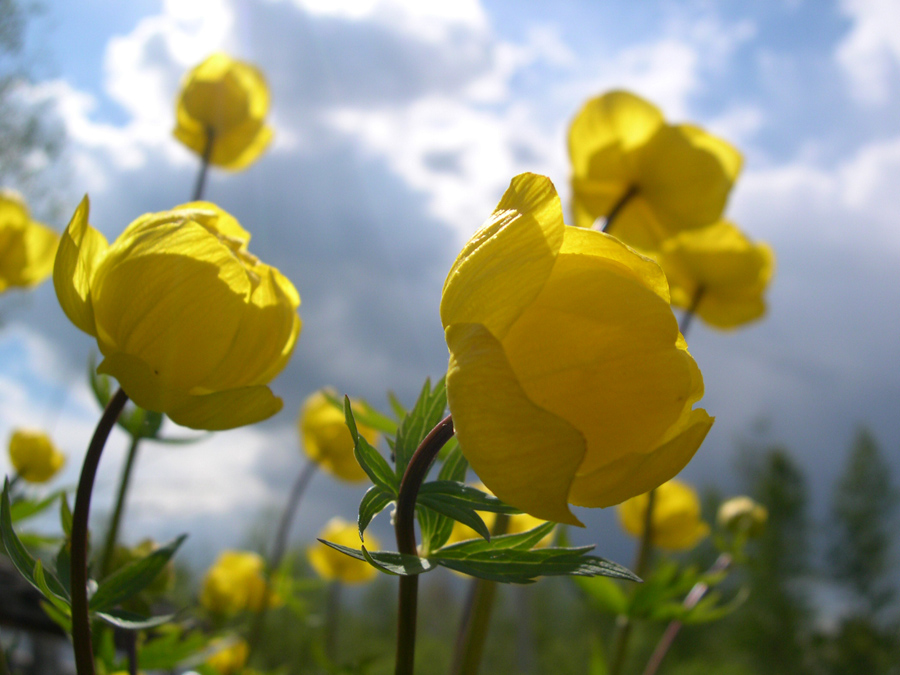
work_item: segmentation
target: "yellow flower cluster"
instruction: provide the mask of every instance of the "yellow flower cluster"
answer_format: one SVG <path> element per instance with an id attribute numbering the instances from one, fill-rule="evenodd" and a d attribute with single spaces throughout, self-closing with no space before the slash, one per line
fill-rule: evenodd
<path id="1" fill-rule="evenodd" d="M 29 287 L 41 282 L 51 273 L 59 239 L 59 234 L 46 226 L 31 219 L 29 210 L 23 198 L 16 192 L 4 189 L 0 191 L 0 293 L 11 287 Z"/>

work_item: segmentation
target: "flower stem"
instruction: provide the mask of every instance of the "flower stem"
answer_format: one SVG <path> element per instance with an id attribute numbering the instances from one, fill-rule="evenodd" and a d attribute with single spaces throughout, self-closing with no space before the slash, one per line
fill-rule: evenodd
<path id="1" fill-rule="evenodd" d="M 341 589 L 342 585 L 340 581 L 335 580 L 330 583 L 327 593 L 326 605 L 324 645 L 325 649 L 325 653 L 329 660 L 334 663 L 337 657 L 337 640 L 340 610 L 340 605 Z"/>
<path id="2" fill-rule="evenodd" d="M 109 574 L 112 563 L 114 549 L 118 538 L 118 534 L 127 494 L 140 440 L 140 436 L 133 436 L 125 463 L 120 478 L 119 487 L 113 514 L 107 533 L 100 565 L 100 579 L 104 578 Z"/>
<path id="3" fill-rule="evenodd" d="M 202 157 L 202 161 L 195 185 L 192 201 L 199 201 L 202 197 L 204 190 L 205 184 L 214 143 L 214 131 L 211 127 L 207 127 L 206 132 L 206 144 Z"/>
<path id="4" fill-rule="evenodd" d="M 88 525 L 91 495 L 101 454 L 110 432 L 128 399 L 127 395 L 120 387 L 109 402 L 97 426 L 85 456 L 77 489 L 73 513 L 71 540 L 71 555 L 72 633 L 77 675 L 95 675 L 87 592 L 87 563 Z"/>
<path id="5" fill-rule="evenodd" d="M 448 415 L 432 429 L 418 447 L 409 462 L 402 478 L 396 503 L 395 524 L 395 532 L 398 549 L 400 553 L 417 556 L 417 548 L 415 530 L 415 508 L 419 489 L 439 451 L 454 434 L 452 417 Z M 414 668 L 418 575 L 400 576 L 399 586 L 398 628 L 395 675 L 413 675 Z"/>
<path id="6" fill-rule="evenodd" d="M 697 287 L 697 288 L 692 299 L 691 304 L 682 317 L 679 327 L 680 332 L 685 335 L 696 313 L 696 311 L 705 293 L 705 287 L 701 285 Z"/>
<path id="7" fill-rule="evenodd" d="M 612 223 L 627 203 L 637 194 L 638 190 L 637 185 L 631 185 L 618 201 L 612 208 L 606 217 L 601 231 L 604 232 L 609 233 Z"/>
<path id="8" fill-rule="evenodd" d="M 648 501 L 645 515 L 643 532 L 634 568 L 635 574 L 643 579 L 647 571 L 652 553 L 652 519 L 655 500 L 655 490 L 651 490 L 648 494 Z M 627 615 L 620 615 L 617 620 L 617 631 L 612 664 L 609 670 L 609 675 L 619 675 L 624 665 L 628 645 L 633 627 L 633 623 Z"/>
<path id="9" fill-rule="evenodd" d="M 292 488 L 278 527 L 267 566 L 266 584 L 261 605 L 254 618 L 248 642 L 248 654 L 247 661 L 257 646 L 262 636 L 267 612 L 270 603 L 271 585 L 272 576 L 279 567 L 285 552 L 289 533 L 301 500 L 312 477 L 318 465 L 312 461 L 308 461 L 301 470 Z"/>
<path id="10" fill-rule="evenodd" d="M 476 675 L 482 658 L 497 588 L 496 582 L 483 579 L 473 579 L 470 588 L 458 634 L 451 671 L 451 675 Z M 509 515 L 499 513 L 491 531 L 492 536 L 505 534 L 508 528 Z"/>
<path id="11" fill-rule="evenodd" d="M 677 620 L 673 620 L 669 624 L 651 656 L 642 675 L 655 675 L 664 658 L 683 624 Z M 709 585 L 703 582 L 697 582 L 683 601 L 683 608 L 692 609 L 703 597 L 709 589 Z M 726 571 L 732 563 L 732 555 L 722 552 L 707 573 L 712 574 Z"/>

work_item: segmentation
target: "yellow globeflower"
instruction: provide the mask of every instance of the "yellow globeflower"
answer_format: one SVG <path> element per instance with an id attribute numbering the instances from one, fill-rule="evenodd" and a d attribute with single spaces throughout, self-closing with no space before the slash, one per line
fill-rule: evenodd
<path id="1" fill-rule="evenodd" d="M 654 503 L 651 523 L 652 543 L 656 546 L 669 550 L 686 550 L 692 548 L 709 533 L 709 526 L 701 520 L 701 512 L 700 502 L 696 492 L 689 486 L 676 480 L 671 480 L 657 487 L 654 493 Z M 630 534 L 639 538 L 643 536 L 649 498 L 647 494 L 642 494 L 619 505 L 617 510 L 622 527 Z"/>
<path id="2" fill-rule="evenodd" d="M 548 178 L 524 173 L 514 179 L 492 216 L 462 249 L 445 282 L 440 312 L 450 353 L 447 381 L 448 399 L 461 450 L 485 485 L 502 500 L 538 518 L 579 525 L 567 504 L 595 507 L 609 506 L 646 491 L 673 477 L 692 457 L 713 422 L 703 409 L 691 410 L 703 393 L 703 379 L 680 334 L 669 303 L 668 287 L 660 267 L 610 236 L 593 230 L 565 227 L 557 192 Z"/>
<path id="3" fill-rule="evenodd" d="M 234 59 L 223 53 L 214 53 L 185 76 L 177 103 L 174 136 L 188 147 L 202 156 L 206 153 L 208 141 L 214 143 L 208 157 L 211 164 L 234 170 L 242 169 L 254 161 L 267 147 L 273 136 L 272 129 L 264 122 L 269 108 L 269 91 L 263 74 L 253 65 Z"/>
<path id="4" fill-rule="evenodd" d="M 304 449 L 308 457 L 329 473 L 343 480 L 354 482 L 363 480 L 368 476 L 355 458 L 353 441 L 346 424 L 343 412 L 330 403 L 323 391 L 317 391 L 307 398 L 301 409 L 298 426 Z M 357 424 L 358 432 L 372 444 L 377 444 L 379 434 L 375 430 L 361 424 Z M 352 405 L 355 409 L 357 404 L 353 401 Z"/>
<path id="5" fill-rule="evenodd" d="M 630 245 L 649 250 L 657 248 L 665 239 L 679 231 L 709 225 L 721 217 L 730 190 L 742 166 L 741 154 L 728 143 L 691 124 L 673 125 L 665 123 L 662 113 L 652 104 L 629 92 L 613 91 L 587 101 L 569 128 L 569 149 L 573 170 L 573 189 L 575 225 L 590 228 L 598 218 L 607 217 L 620 205 L 610 232 Z"/>
<path id="6" fill-rule="evenodd" d="M 0 190 L 0 293 L 11 287 L 29 287 L 42 281 L 51 274 L 59 240 L 59 234 L 45 225 L 31 220 L 27 206 L 19 193 L 9 190 Z"/>
<path id="7" fill-rule="evenodd" d="M 377 570 L 369 564 L 346 555 L 320 542 L 316 542 L 307 549 L 307 556 L 310 564 L 316 573 L 325 580 L 341 582 L 347 584 L 368 582 L 376 576 Z M 357 526 L 336 516 L 330 520 L 319 534 L 317 538 L 348 547 L 358 548 L 360 544 Z M 378 550 L 380 543 L 373 535 L 367 533 L 366 544 L 367 549 Z"/>
<path id="8" fill-rule="evenodd" d="M 204 577 L 200 600 L 201 606 L 216 614 L 231 615 L 245 611 L 256 612 L 262 608 L 266 591 L 266 583 L 264 575 L 265 564 L 261 556 L 255 553 L 243 551 L 224 551 L 218 557 Z"/>
<path id="9" fill-rule="evenodd" d="M 249 644 L 244 640 L 237 640 L 229 643 L 222 641 L 214 641 L 211 647 L 215 647 L 221 644 L 223 646 L 206 660 L 206 664 L 212 667 L 221 675 L 233 675 L 240 672 L 246 664 L 249 654 Z"/>
<path id="10" fill-rule="evenodd" d="M 41 483 L 49 481 L 63 466 L 65 462 L 65 457 L 56 447 L 47 435 L 39 431 L 19 429 L 12 434 L 9 445 L 9 453 L 12 464 L 16 472 L 23 480 L 34 483 Z"/>
<path id="11" fill-rule="evenodd" d="M 699 291 L 700 295 L 695 311 L 708 324 L 721 328 L 732 328 L 761 317 L 767 307 L 763 296 L 773 274 L 774 254 L 767 244 L 754 244 L 734 225 L 725 220 L 701 229 L 682 232 L 663 243 L 658 259 L 668 278 L 673 306 L 691 308 Z"/>
<path id="12" fill-rule="evenodd" d="M 233 217 L 210 202 L 192 202 L 166 212 L 147 214 L 132 222 L 112 245 L 88 224 L 89 201 L 85 197 L 63 235 L 54 270 L 54 284 L 61 307 L 76 326 L 96 338 L 104 358 L 97 371 L 115 377 L 134 402 L 142 408 L 168 414 L 174 422 L 197 429 L 220 430 L 258 422 L 278 412 L 283 404 L 266 385 L 287 365 L 302 325 L 296 310 L 301 300 L 294 286 L 278 270 L 259 261 L 247 248 L 250 236 Z"/>

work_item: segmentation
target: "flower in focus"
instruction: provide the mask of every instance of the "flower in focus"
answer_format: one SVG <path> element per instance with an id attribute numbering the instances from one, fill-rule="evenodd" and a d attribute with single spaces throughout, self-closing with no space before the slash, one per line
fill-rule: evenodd
<path id="1" fill-rule="evenodd" d="M 330 402 L 323 391 L 317 391 L 308 397 L 303 404 L 298 421 L 298 427 L 304 449 L 310 460 L 315 462 L 327 472 L 343 480 L 353 482 L 363 480 L 368 476 L 355 458 L 353 440 L 345 421 L 344 413 Z M 358 423 L 357 427 L 360 434 L 373 446 L 378 442 L 379 434 L 374 429 Z M 351 406 L 355 408 L 360 404 L 351 401 Z"/>
<path id="2" fill-rule="evenodd" d="M 249 645 L 245 640 L 229 641 L 214 641 L 210 647 L 215 649 L 220 644 L 223 646 L 206 659 L 206 664 L 212 667 L 221 675 L 233 675 L 241 671 L 246 664 L 249 654 Z"/>
<path id="3" fill-rule="evenodd" d="M 9 453 L 12 465 L 16 472 L 23 480 L 33 483 L 41 483 L 49 481 L 63 466 L 65 462 L 65 457 L 55 446 L 49 436 L 42 432 L 30 430 L 18 429 L 11 436 L 9 446 Z"/>
<path id="4" fill-rule="evenodd" d="M 207 143 L 213 143 L 208 159 L 211 164 L 234 170 L 243 169 L 258 158 L 272 140 L 273 130 L 264 122 L 271 102 L 264 75 L 253 65 L 232 58 L 223 53 L 215 53 L 185 75 L 177 103 L 174 136 L 192 150 L 203 156 L 207 153 Z"/>
<path id="5" fill-rule="evenodd" d="M 646 250 L 654 250 L 668 237 L 680 231 L 709 225 L 721 217 L 729 192 L 742 166 L 742 156 L 733 146 L 693 125 L 669 125 L 654 105 L 629 92 L 612 91 L 588 101 L 574 119 L 569 131 L 569 151 L 573 169 L 573 190 L 575 225 L 590 228 L 598 218 L 608 217 L 617 209 L 611 232 L 627 244 Z"/>
<path id="6" fill-rule="evenodd" d="M 276 414 L 283 404 L 266 385 L 287 365 L 302 326 L 296 310 L 301 300 L 294 287 L 278 270 L 259 261 L 247 248 L 250 236 L 233 217 L 210 202 L 192 202 L 166 212 L 147 214 L 132 222 L 112 245 L 88 223 L 89 203 L 85 197 L 63 235 L 54 269 L 54 283 L 60 304 L 73 324 L 96 338 L 104 358 L 97 371 L 115 377 L 135 404 L 145 409 L 168 414 L 174 422 L 196 429 L 221 430 L 254 423 Z"/>
<path id="7" fill-rule="evenodd" d="M 11 190 L 0 190 L 0 293 L 11 287 L 29 287 L 42 281 L 51 274 L 60 234 L 45 225 L 31 220 L 27 205 L 19 194 Z"/>
<path id="8" fill-rule="evenodd" d="M 663 243 L 657 259 L 668 277 L 672 304 L 677 307 L 691 308 L 699 292 L 699 300 L 693 310 L 709 324 L 721 328 L 731 328 L 761 317 L 767 309 L 763 295 L 772 277 L 775 258 L 770 247 L 765 244 L 754 244 L 734 225 L 726 221 L 720 221 L 705 228 L 680 233 Z"/>
<path id="9" fill-rule="evenodd" d="M 368 582 L 376 576 L 377 570 L 367 563 L 344 554 L 320 542 L 316 542 L 309 547 L 307 555 L 310 564 L 316 573 L 322 578 L 329 581 L 337 581 L 347 584 Z M 360 544 L 357 526 L 338 517 L 330 519 L 317 538 L 347 547 L 356 547 Z M 374 536 L 367 534 L 367 549 L 377 550 L 380 544 Z"/>
<path id="10" fill-rule="evenodd" d="M 262 607 L 266 594 L 266 583 L 264 575 L 264 562 L 261 556 L 255 553 L 243 551 L 224 551 L 218 557 L 204 577 L 200 600 L 201 605 L 213 614 L 232 615 L 245 611 L 258 612 Z"/>
<path id="11" fill-rule="evenodd" d="M 670 306 L 666 280 L 658 265 L 602 232 L 565 226 L 557 192 L 548 178 L 528 173 L 515 177 L 491 218 L 468 242 L 452 267 L 442 290 L 441 315 L 450 354 L 447 381 L 448 400 L 461 450 L 485 485 L 500 499 L 538 518 L 580 525 L 567 505 L 607 507 L 649 490 L 674 476 L 691 458 L 714 421 L 704 410 L 691 408 L 703 395 L 703 378 L 680 333 Z"/>
<path id="12" fill-rule="evenodd" d="M 709 533 L 709 526 L 701 520 L 701 508 L 697 493 L 689 486 L 676 480 L 670 480 L 655 489 L 651 524 L 652 544 L 666 550 L 686 550 L 692 548 Z M 621 525 L 628 533 L 638 538 L 643 537 L 649 498 L 648 494 L 642 494 L 619 505 L 617 509 Z"/>
<path id="13" fill-rule="evenodd" d="M 734 534 L 745 534 L 750 537 L 757 537 L 764 531 L 768 518 L 768 510 L 763 506 L 747 496 L 738 496 L 727 500 L 721 504 L 717 513 L 717 524 L 722 528 Z"/>

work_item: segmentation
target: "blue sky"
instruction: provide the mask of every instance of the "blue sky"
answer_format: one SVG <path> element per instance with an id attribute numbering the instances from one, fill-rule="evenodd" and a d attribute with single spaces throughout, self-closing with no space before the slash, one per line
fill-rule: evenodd
<path id="1" fill-rule="evenodd" d="M 94 225 L 113 237 L 135 216 L 186 201 L 198 162 L 170 137 L 174 98 L 182 73 L 217 48 L 256 63 L 268 74 L 277 140 L 265 157 L 243 174 L 213 173 L 206 195 L 235 214 L 253 235 L 252 250 L 293 278 L 303 299 L 304 330 L 291 364 L 273 387 L 285 400 L 285 411 L 265 425 L 222 434 L 193 448 L 147 448 L 129 522 L 136 537 L 193 531 L 197 552 L 239 542 L 261 509 L 274 508 L 300 462 L 293 418 L 305 394 L 326 384 L 382 404 L 387 388 L 409 401 L 426 375 L 440 376 L 447 362 L 437 310 L 444 275 L 462 244 L 490 213 L 512 176 L 524 170 L 546 173 L 568 201 L 566 127 L 583 101 L 612 87 L 627 87 L 657 103 L 671 120 L 697 122 L 738 145 L 747 159 L 726 213 L 752 237 L 771 242 L 778 258 L 767 319 L 737 331 L 722 334 L 695 322 L 687 339 L 708 385 L 704 405 L 718 421 L 684 477 L 735 487 L 735 447 L 759 420 L 768 420 L 770 439 L 787 444 L 810 475 L 819 512 L 858 424 L 869 425 L 899 471 L 900 423 L 900 229 L 895 207 L 900 184 L 900 7 L 892 0 L 720 2 L 416 2 L 412 0 L 209 0 L 181 1 L 49 0 L 30 37 L 42 79 L 26 95 L 50 103 L 69 131 L 67 200 L 71 207 L 88 191 Z M 6 323 L 0 341 L 0 432 L 24 423 L 49 426 L 71 458 L 64 480 L 72 483 L 95 416 L 83 377 L 92 342 L 68 324 L 46 283 L 26 299 L 4 300 Z M 335 512 L 351 518 L 359 491 L 319 478 L 298 527 L 298 536 L 309 536 Z M 123 454 L 120 437 L 103 460 L 96 511 L 101 518 Z M 590 516 L 587 540 L 608 541 L 614 528 L 610 513 Z"/>

